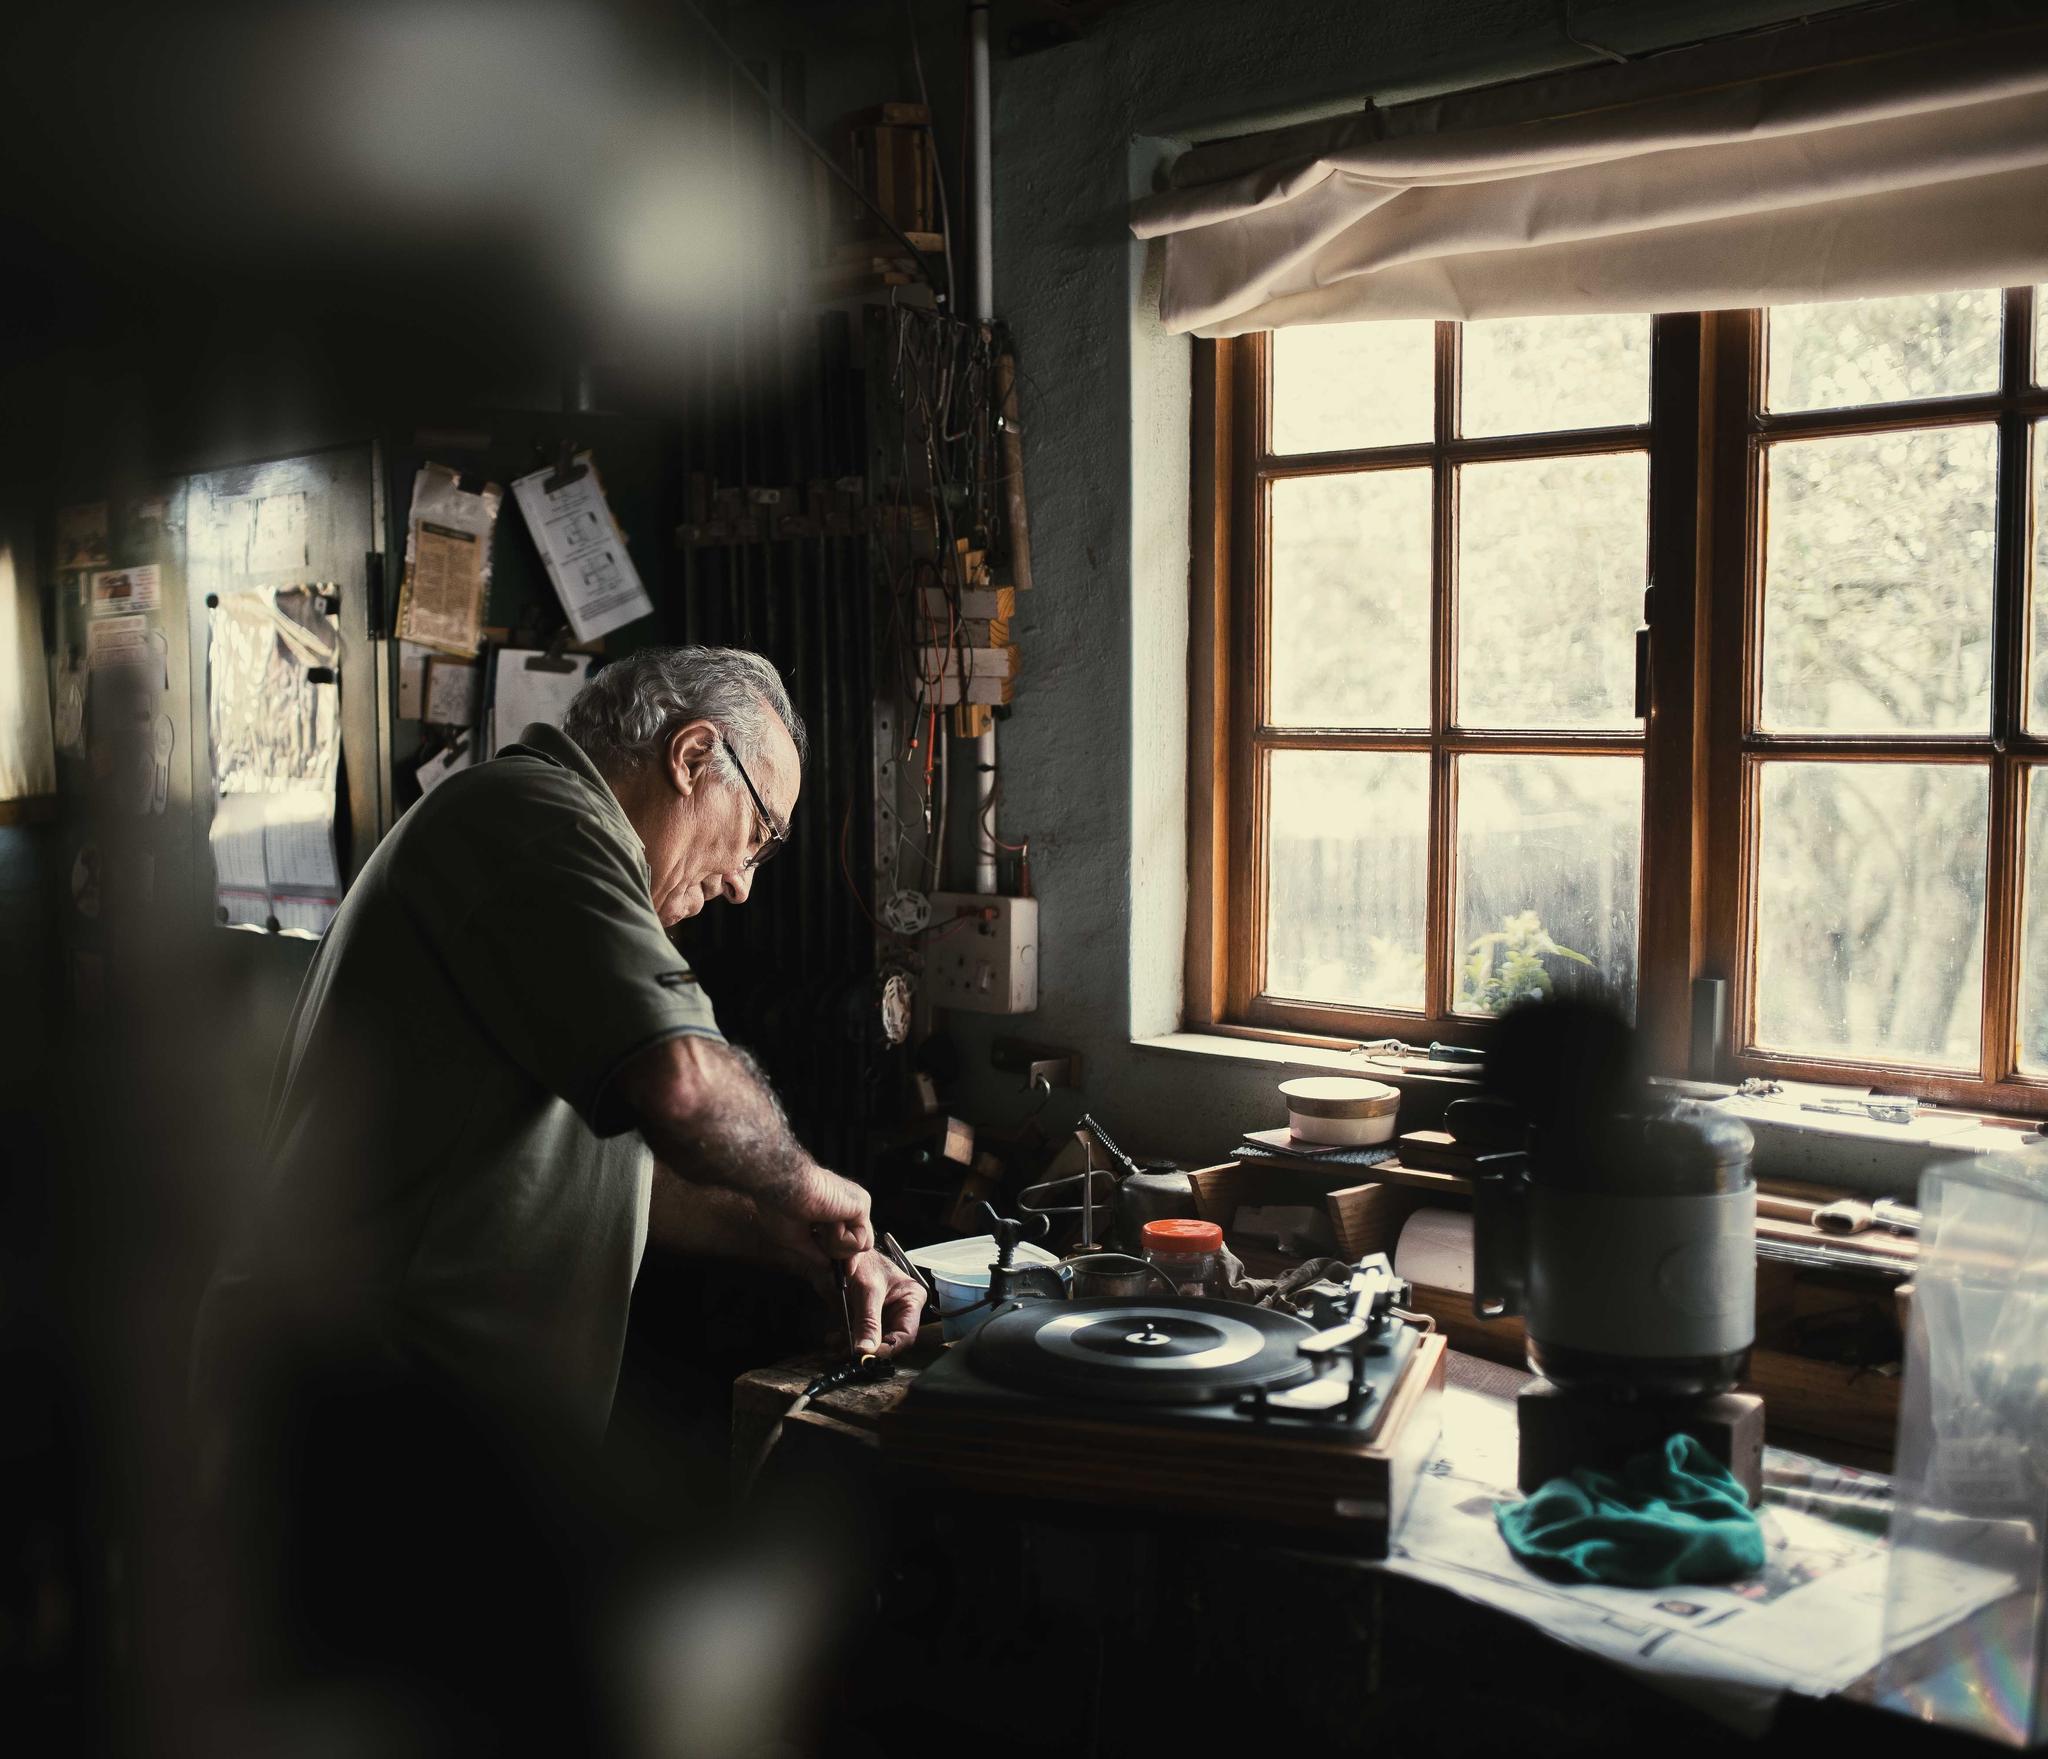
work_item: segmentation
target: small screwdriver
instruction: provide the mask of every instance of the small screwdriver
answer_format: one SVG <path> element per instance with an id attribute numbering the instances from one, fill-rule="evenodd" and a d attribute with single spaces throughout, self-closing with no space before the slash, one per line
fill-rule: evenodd
<path id="1" fill-rule="evenodd" d="M 862 1359 L 857 1348 L 857 1341 L 851 1318 L 848 1275 L 845 1261 L 835 1258 L 832 1262 L 833 1274 L 841 1306 L 849 1361 L 857 1365 Z"/>
<path id="2" fill-rule="evenodd" d="M 840 1300 L 849 1362 L 857 1367 L 864 1359 L 858 1351 L 856 1336 L 851 1317 L 849 1281 L 845 1260 L 833 1255 L 830 1260 L 834 1283 Z M 812 1237 L 823 1247 L 824 1235 L 822 1227 L 814 1225 L 811 1230 Z"/>

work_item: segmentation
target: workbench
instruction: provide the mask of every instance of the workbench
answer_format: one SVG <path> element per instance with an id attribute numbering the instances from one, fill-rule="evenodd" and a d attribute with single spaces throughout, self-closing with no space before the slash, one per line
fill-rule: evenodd
<path id="1" fill-rule="evenodd" d="M 935 1715 L 969 1732 L 979 1752 L 1118 1752 L 1241 1750 L 1230 1730 L 1335 1751 L 1554 1754 L 1618 1751 L 1725 1754 L 1730 1743 L 1804 1755 L 1817 1742 L 1911 1740 L 1914 1751 L 1981 1750 L 1869 1707 L 1867 1686 L 1824 1699 L 1787 1694 L 1772 1720 L 1755 1704 L 1731 1726 L 1726 1702 L 1709 1713 L 1516 1617 L 1410 1576 L 1270 1537 L 1224 1537 L 1188 1520 L 965 1494 L 896 1479 L 879 1449 L 878 1426 L 940 1346 L 932 1326 L 892 1380 L 836 1390 L 786 1423 L 761 1482 L 817 1477 L 843 1498 L 856 1483 L 887 1539 L 875 1642 L 920 1659 L 896 1690 L 863 1710 L 877 1733 Z M 742 1375 L 734 1391 L 734 1458 L 748 1461 L 798 1393 L 832 1358 L 813 1355 Z M 1524 1373 L 1454 1351 L 1449 1368 L 1453 1395 L 1495 1403 L 1508 1424 Z M 1194 1724 L 1163 1726 L 1158 1704 L 1198 1684 L 1205 1709 Z"/>

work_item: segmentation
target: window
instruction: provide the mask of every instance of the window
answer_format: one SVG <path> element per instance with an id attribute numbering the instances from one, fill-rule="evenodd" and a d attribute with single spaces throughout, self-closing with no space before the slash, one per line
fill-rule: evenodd
<path id="1" fill-rule="evenodd" d="M 1602 993 L 1636 1014 L 1664 1068 L 1689 1066 L 1689 985 L 1701 975 L 1730 983 L 1723 1070 L 1865 1080 L 1999 1105 L 2048 1101 L 2048 776 L 2048 610 L 2028 598 L 2048 462 L 2032 293 L 1964 293 L 1741 313 L 1337 326 L 1201 345 L 1197 362 L 1196 741 L 1188 1008 L 1196 1023 L 1291 1036 L 1483 1039 L 1488 1015 L 1532 992 Z"/>

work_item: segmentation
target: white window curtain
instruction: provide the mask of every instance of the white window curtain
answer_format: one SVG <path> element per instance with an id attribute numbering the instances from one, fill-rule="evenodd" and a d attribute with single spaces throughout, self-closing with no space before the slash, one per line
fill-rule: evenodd
<path id="1" fill-rule="evenodd" d="M 1171 189 L 1135 204 L 1133 231 L 1165 242 L 1161 316 L 1169 330 L 1215 336 L 1333 321 L 1714 309 L 2048 280 L 2048 20 L 1943 41 L 1903 41 L 1895 19 L 1884 42 L 1799 30 L 1722 41 L 1704 48 L 1198 148 L 1175 164 Z"/>
<path id="2" fill-rule="evenodd" d="M 42 636 L 40 596 L 27 548 L 14 542 L 5 526 L 0 526 L 0 804 L 53 795 L 57 787 L 47 668 Z"/>

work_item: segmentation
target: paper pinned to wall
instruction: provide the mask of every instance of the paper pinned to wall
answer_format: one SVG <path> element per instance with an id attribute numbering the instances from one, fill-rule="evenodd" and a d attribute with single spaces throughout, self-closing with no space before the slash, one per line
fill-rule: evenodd
<path id="1" fill-rule="evenodd" d="M 588 452 L 577 455 L 583 473 L 551 493 L 546 485 L 556 472 L 546 468 L 514 481 L 513 490 L 578 641 L 590 641 L 651 613 L 653 609 L 604 494 L 599 476 Z"/>
<path id="2" fill-rule="evenodd" d="M 567 708 L 586 681 L 595 662 L 593 656 L 570 654 L 554 662 L 538 651 L 499 649 L 493 651 L 488 756 L 517 740 L 523 727 L 536 721 L 559 727 Z"/>
<path id="3" fill-rule="evenodd" d="M 424 796 L 452 775 L 475 764 L 478 757 L 478 737 L 473 733 L 465 733 L 453 742 L 419 763 L 415 771 L 415 778 Z"/>
<path id="4" fill-rule="evenodd" d="M 340 756 L 339 708 L 332 673 L 340 660 L 340 632 L 316 593 L 305 587 L 258 589 L 223 595 L 210 614 L 209 721 L 215 791 L 220 794 L 332 789 Z M 320 671 L 331 675 L 323 683 L 312 675 Z"/>
<path id="5" fill-rule="evenodd" d="M 96 618 L 130 612 L 155 611 L 161 609 L 161 579 L 159 565 L 151 564 L 132 568 L 94 571 L 89 578 L 90 612 Z"/>
<path id="6" fill-rule="evenodd" d="M 266 929 L 318 937 L 339 907 L 341 888 L 333 834 L 332 794 L 303 791 L 291 793 L 256 793 L 225 796 L 218 801 L 208 835 L 216 872 L 217 917 L 226 926 Z"/>
<path id="7" fill-rule="evenodd" d="M 432 650 L 414 643 L 399 642 L 398 647 L 397 674 L 397 716 L 404 720 L 419 720 L 424 707 L 426 670 Z"/>
<path id="8" fill-rule="evenodd" d="M 437 657 L 429 662 L 426 673 L 421 719 L 434 725 L 466 727 L 475 724 L 480 704 L 483 669 L 480 665 Z"/>
<path id="9" fill-rule="evenodd" d="M 498 485 L 486 483 L 478 491 L 463 490 L 458 472 L 429 462 L 416 473 L 408 530 L 405 571 L 396 626 L 398 639 L 459 656 L 474 656 L 480 648 L 483 612 L 489 589 L 491 542 L 503 495 Z"/>
<path id="10" fill-rule="evenodd" d="M 314 936 L 322 933 L 338 907 L 342 888 L 333 827 L 341 739 L 335 675 L 341 654 L 338 629 L 320 595 L 307 587 L 265 588 L 223 595 L 210 614 L 208 705 L 215 806 L 208 837 L 216 867 L 216 918 L 228 926 Z"/>

